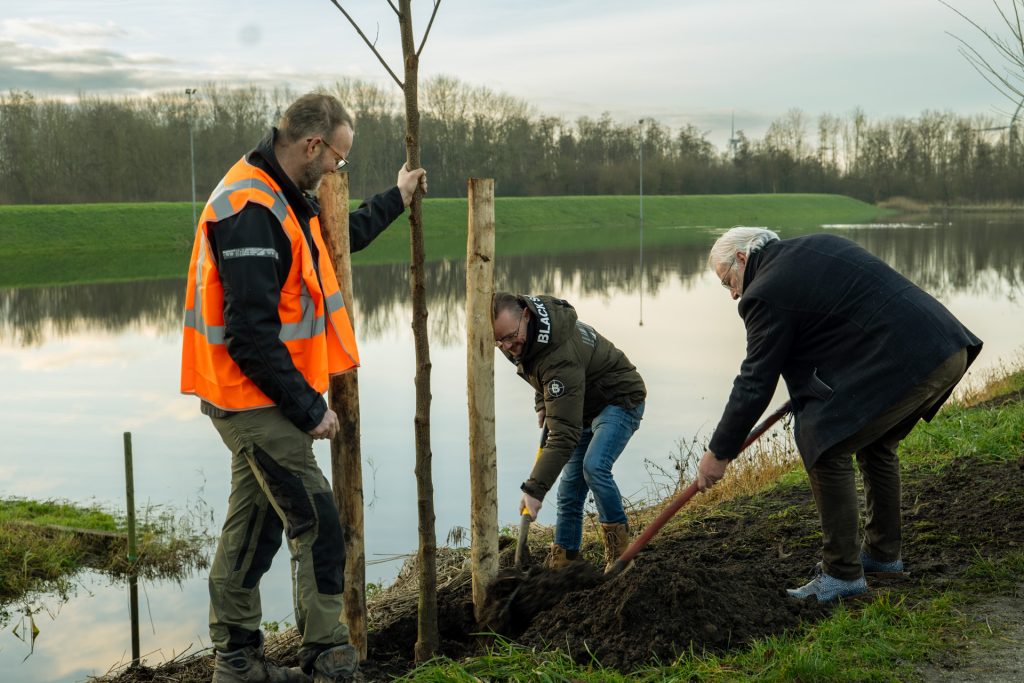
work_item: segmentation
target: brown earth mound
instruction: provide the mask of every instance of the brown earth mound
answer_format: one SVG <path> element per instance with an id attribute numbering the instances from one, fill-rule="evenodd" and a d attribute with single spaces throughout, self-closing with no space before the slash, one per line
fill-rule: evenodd
<path id="1" fill-rule="evenodd" d="M 655 537 L 630 570 L 612 580 L 565 580 L 532 569 L 516 599 L 537 612 L 513 626 L 522 645 L 563 649 L 579 660 L 627 671 L 650 663 L 653 657 L 665 662 L 689 650 L 721 652 L 822 617 L 828 609 L 788 598 L 783 589 L 803 583 L 819 557 L 820 534 L 816 513 L 807 486 L 799 486 L 755 499 L 734 500 L 685 528 Z M 910 576 L 895 583 L 868 582 L 899 591 L 941 585 L 962 575 L 974 560 L 1021 550 L 1024 534 L 1024 462 L 986 463 L 964 458 L 930 473 L 923 468 L 904 470 L 904 556 Z M 454 659 L 480 653 L 490 639 L 474 621 L 468 581 L 451 581 L 438 593 L 442 653 Z M 385 680 L 410 668 L 416 636 L 416 609 L 396 611 L 369 636 L 370 660 L 364 668 L 365 680 Z M 210 668 L 190 663 L 178 678 L 165 668 L 159 680 L 203 680 L 189 676 Z M 511 565 L 510 548 L 501 555 L 504 566 Z M 289 661 L 283 647 L 275 658 Z M 120 681 L 145 680 L 121 676 Z"/>
<path id="2" fill-rule="evenodd" d="M 817 516 L 808 490 L 801 487 L 773 493 L 764 499 L 735 501 L 684 530 L 653 539 L 627 573 L 606 582 L 585 571 L 543 572 L 531 569 L 514 600 L 516 616 L 535 614 L 528 624 L 513 620 L 507 634 L 526 646 L 563 648 L 580 661 L 598 660 L 602 665 L 628 671 L 649 663 L 653 657 L 667 662 L 689 649 L 719 652 L 796 627 L 801 621 L 818 620 L 829 610 L 812 602 L 802 603 L 790 599 L 783 589 L 803 584 L 819 558 L 820 537 Z M 963 459 L 936 472 L 908 471 L 904 479 L 905 558 L 910 575 L 907 579 L 872 582 L 875 588 L 941 584 L 963 573 L 977 557 L 997 557 L 1024 544 L 1024 463 L 978 463 Z M 455 637 L 448 639 L 456 648 L 446 654 L 461 656 L 473 651 L 472 643 Z M 462 601 L 469 616 L 469 594 L 441 597 L 441 602 Z"/>

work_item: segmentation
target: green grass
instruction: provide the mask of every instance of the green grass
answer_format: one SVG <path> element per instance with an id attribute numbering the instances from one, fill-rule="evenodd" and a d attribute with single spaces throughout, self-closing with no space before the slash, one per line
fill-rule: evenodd
<path id="1" fill-rule="evenodd" d="M 923 468 L 937 468 L 967 457 L 984 460 L 1009 462 L 1024 459 L 1024 410 L 1019 401 L 996 407 L 971 409 L 957 404 L 951 404 L 941 411 L 932 422 L 919 424 L 915 429 L 901 444 L 900 457 L 902 462 Z M 1011 379 L 1006 386 L 1016 386 L 1017 382 Z"/>
<path id="2" fill-rule="evenodd" d="M 966 574 L 968 578 L 977 579 L 987 590 L 1000 590 L 1014 593 L 1024 575 L 1024 552 L 1011 553 L 1003 557 L 993 559 L 983 555 L 975 549 L 975 555 Z"/>
<path id="3" fill-rule="evenodd" d="M 883 595 L 864 607 L 853 608 L 838 606 L 829 619 L 781 636 L 755 641 L 745 649 L 726 655 L 692 652 L 684 654 L 674 662 L 657 664 L 627 675 L 595 664 L 584 666 L 574 663 L 563 651 L 535 651 L 501 640 L 486 655 L 458 662 L 443 657 L 418 668 L 400 680 L 415 683 L 451 681 L 473 683 L 481 680 L 582 682 L 739 681 L 789 682 L 794 681 L 903 681 L 913 674 L 914 664 L 966 633 L 977 635 L 981 628 L 969 624 L 958 608 L 958 596 L 948 592 L 911 605 Z"/>
<path id="4" fill-rule="evenodd" d="M 184 277 L 194 233 L 191 203 L 167 203 L 0 206 L 0 286 L 31 286 L 48 284 Z M 788 232 L 813 230 L 824 223 L 866 223 L 889 212 L 884 209 L 839 195 L 745 195 L 650 196 L 644 198 L 644 244 L 652 248 L 670 244 L 704 243 L 708 237 L 700 228 L 726 228 L 739 224 L 768 226 Z M 639 246 L 639 198 L 634 196 L 605 196 L 597 197 L 555 197 L 497 198 L 495 202 L 497 251 L 500 255 L 633 248 Z M 431 260 L 465 258 L 467 207 L 466 199 L 428 199 L 423 203 L 427 259 Z M 409 257 L 407 220 L 400 218 L 373 245 L 353 257 L 356 264 L 406 262 Z"/>
<path id="5" fill-rule="evenodd" d="M 118 521 L 112 514 L 94 506 L 77 506 L 67 502 L 53 501 L 35 501 L 19 498 L 15 499 L 0 500 L 0 524 L 12 522 L 29 522 L 40 525 L 57 525 L 91 530 L 118 531 Z"/>
<path id="6" fill-rule="evenodd" d="M 137 522 L 137 561 L 134 565 L 127 558 L 127 537 L 105 538 L 64 531 L 55 527 L 105 532 L 126 533 L 126 519 L 96 506 L 83 506 L 64 501 L 34 501 L 21 498 L 0 499 L 0 603 L 16 598 L 28 592 L 48 589 L 63 590 L 70 576 L 79 570 L 88 567 L 116 575 L 123 575 L 133 568 L 144 578 L 183 576 L 193 569 L 205 567 L 207 562 L 204 551 L 210 539 L 197 523 L 197 509 L 180 518 L 165 510 L 150 507 L 140 511 Z"/>

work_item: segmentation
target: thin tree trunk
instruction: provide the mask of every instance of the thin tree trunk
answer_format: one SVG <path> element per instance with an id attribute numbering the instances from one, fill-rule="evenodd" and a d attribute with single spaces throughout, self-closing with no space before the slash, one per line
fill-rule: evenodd
<path id="1" fill-rule="evenodd" d="M 424 268 L 425 261 L 421 205 L 421 191 L 417 189 L 410 205 L 411 266 L 410 276 L 413 310 L 413 327 L 416 361 L 415 389 L 416 403 L 414 423 L 415 435 L 417 493 L 419 528 L 419 584 L 418 637 L 415 647 L 415 658 L 418 663 L 430 659 L 437 651 L 439 643 L 437 614 L 435 513 L 433 504 L 432 457 L 430 442 L 430 382 L 431 364 L 429 354 Z M 420 167 L 418 95 L 418 61 L 413 36 L 411 0 L 400 0 L 400 23 L 405 76 L 404 85 L 407 131 L 406 135 L 407 165 L 412 170 Z"/>
<path id="2" fill-rule="evenodd" d="M 364 503 L 361 463 L 358 376 L 355 370 L 331 379 L 329 391 L 330 408 L 337 413 L 340 423 L 339 433 L 331 441 L 332 488 L 346 545 L 346 557 L 344 573 L 344 604 L 342 617 L 349 629 L 350 643 L 358 649 L 361 660 L 367 656 L 367 637 L 365 583 Z M 325 174 L 319 193 L 321 208 L 320 221 L 350 319 L 355 328 L 348 215 L 349 181 L 347 173 Z"/>
<path id="3" fill-rule="evenodd" d="M 494 180 L 471 178 L 468 183 L 467 296 L 466 306 L 467 332 L 467 381 L 469 416 L 469 441 L 470 457 L 472 595 L 477 622 L 481 621 L 486 588 L 498 574 L 498 554 L 497 474 L 495 436 L 494 349 L 491 315 L 494 286 L 495 221 L 494 216 Z"/>

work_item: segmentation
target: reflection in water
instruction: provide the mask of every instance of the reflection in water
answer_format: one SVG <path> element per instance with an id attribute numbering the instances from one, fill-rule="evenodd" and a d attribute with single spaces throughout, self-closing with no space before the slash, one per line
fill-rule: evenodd
<path id="1" fill-rule="evenodd" d="M 0 676 L 0 680 L 29 682 L 82 681 L 90 677 L 99 676 L 130 661 L 130 632 L 125 604 L 127 591 L 124 584 L 100 573 L 86 572 L 77 575 L 75 584 L 66 595 L 37 595 L 26 601 L 22 616 L 18 614 L 0 638 L 0 651 L 8 657 L 2 662 L 9 667 Z M 205 606 L 205 595 L 194 596 L 181 591 L 181 584 L 165 582 L 144 582 L 142 586 L 143 642 L 149 645 L 142 650 L 150 664 L 171 660 L 185 651 L 194 652 L 206 646 L 205 634 L 197 631 L 194 624 L 163 620 L 159 626 L 167 642 L 181 644 L 172 648 L 154 648 L 147 642 L 153 635 L 146 625 L 146 614 L 153 603 L 183 603 L 197 614 L 202 614 Z M 23 613 L 30 613 L 39 633 L 34 643 L 7 629 L 22 625 L 29 629 L 29 618 Z"/>
<path id="2" fill-rule="evenodd" d="M 964 218 L 950 224 L 927 224 L 917 228 L 856 226 L 830 228 L 855 240 L 940 299 L 957 292 L 1016 299 L 1021 292 L 1024 244 L 1019 234 L 1024 227 L 1020 219 L 992 221 L 981 218 Z M 147 326 L 168 334 L 180 328 L 184 291 L 184 280 L 156 280 L 119 283 L 0 290 L 0 340 L 26 346 L 86 331 L 118 332 Z M 639 290 L 639 259 L 636 251 L 611 251 L 547 254 L 498 258 L 495 269 L 496 287 L 517 292 L 561 292 L 570 290 L 610 297 Z M 370 341 L 409 324 L 407 266 L 403 264 L 356 266 L 354 277 L 358 335 Z M 437 344 L 458 344 L 464 324 L 465 266 L 460 260 L 428 263 L 426 274 L 431 337 Z M 644 294 L 654 298 L 664 286 L 677 282 L 689 290 L 695 278 L 704 273 L 707 251 L 715 235 L 708 233 L 706 245 L 663 246 L 645 254 Z"/>
<path id="3" fill-rule="evenodd" d="M 134 431 L 136 495 L 178 507 L 197 491 L 213 508 L 210 518 L 222 519 L 229 483 L 226 449 L 193 398 L 177 394 L 183 280 L 0 291 L 0 372 L 7 390 L 0 393 L 0 494 L 90 500 L 119 510 L 124 496 L 122 433 Z M 644 254 L 644 327 L 639 327 L 639 254 L 635 251 L 542 254 L 501 258 L 496 263 L 497 286 L 508 290 L 558 293 L 576 304 L 584 318 L 629 354 L 644 375 L 650 393 L 644 421 L 616 469 L 616 479 L 631 502 L 649 499 L 654 468 L 676 475 L 669 459 L 681 452 L 675 443 L 701 444 L 718 418 L 744 351 L 745 337 L 735 306 L 703 263 L 714 236 L 708 231 L 699 245 L 661 246 Z M 399 264 L 356 267 L 356 333 L 364 341 L 360 388 L 368 560 L 399 555 L 417 547 L 412 378 L 413 373 L 407 268 Z M 1024 244 L 1018 237 L 1024 222 L 1008 224 L 979 221 L 917 228 L 850 226 L 829 228 L 860 242 L 943 300 L 987 344 L 978 373 L 1019 347 L 1024 335 L 1024 317 L 1014 300 L 1020 287 Z M 440 538 L 452 527 L 469 525 L 467 414 L 465 409 L 464 268 L 460 262 L 438 262 L 427 267 L 434 374 L 432 409 L 436 527 Z M 21 662 L 31 647 L 9 636 L 0 642 L 0 680 L 46 683 L 83 680 L 122 659 L 130 644 L 124 586 L 83 578 L 83 594 L 66 604 L 50 600 L 34 615 L 42 630 L 31 658 Z M 532 390 L 505 366 L 495 372 L 496 447 L 498 454 L 499 520 L 518 520 L 519 484 L 537 449 Z M 207 588 L 204 576 L 180 583 L 145 584 L 143 612 L 153 624 L 143 634 L 143 651 L 152 663 L 207 644 Z M 293 622 L 287 554 L 281 552 L 263 582 L 264 620 Z M 389 582 L 398 573 L 398 561 L 368 565 L 367 580 Z M 328 444 L 319 441 L 313 448 L 322 470 L 330 471 Z M 554 523 L 553 505 L 541 511 L 542 523 Z"/>
<path id="4" fill-rule="evenodd" d="M 41 344 L 46 341 L 89 331 L 119 332 L 151 326 L 164 333 L 179 328 L 184 290 L 184 280 L 169 280 L 146 280 L 121 283 L 74 285 L 17 289 L 0 289 L 0 342 L 12 342 L 24 346 Z"/>
<path id="5" fill-rule="evenodd" d="M 996 295 L 1014 300 L 1021 294 L 1024 245 L 1021 235 L 1024 223 L 1021 219 L 992 221 L 980 217 L 948 225 L 942 224 L 914 229 L 888 229 L 860 226 L 837 230 L 837 234 L 851 238 L 893 266 L 928 292 L 940 298 L 959 292 L 977 295 Z"/>

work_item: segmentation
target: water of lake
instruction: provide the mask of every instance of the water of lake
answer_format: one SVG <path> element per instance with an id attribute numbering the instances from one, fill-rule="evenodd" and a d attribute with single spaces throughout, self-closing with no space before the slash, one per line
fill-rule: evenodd
<path id="1" fill-rule="evenodd" d="M 173 280 L 0 291 L 0 373 L 5 385 L 0 400 L 0 495 L 97 503 L 124 510 L 123 431 L 133 433 L 136 501 L 183 510 L 205 503 L 219 527 L 229 487 L 228 454 L 194 398 L 178 395 L 179 337 L 184 282 Z M 707 439 L 719 416 L 744 351 L 744 331 L 735 306 L 704 262 L 715 233 L 706 230 L 702 243 L 647 251 L 641 284 L 639 250 L 552 254 L 497 259 L 497 288 L 530 293 L 551 293 L 572 301 L 581 316 L 628 354 L 647 382 L 649 394 L 644 422 L 615 469 L 623 493 L 636 502 L 670 482 L 657 476 L 658 467 L 670 469 L 680 440 Z M 406 267 L 362 266 L 355 269 L 356 325 L 363 362 L 360 374 L 369 581 L 390 581 L 398 572 L 402 556 L 416 549 L 416 521 L 412 416 L 414 363 Z M 987 344 L 970 377 L 1016 358 L 1024 337 L 1021 293 L 1024 265 L 1024 220 L 1018 217 L 977 217 L 950 222 L 824 227 L 860 242 L 941 300 Z M 17 610 L 0 631 L 0 667 L 4 680 L 37 682 L 82 680 L 130 657 L 127 590 L 102 577 L 84 574 L 75 597 L 65 603 L 52 596 L 36 597 L 28 604 L 41 631 L 33 650 L 11 631 L 20 620 Z M 469 509 L 463 263 L 441 262 L 427 267 L 433 373 L 432 442 L 438 540 L 442 543 L 452 528 L 468 526 Z M 208 644 L 205 576 L 180 583 L 145 582 L 142 591 L 142 650 L 152 664 Z M 512 525 L 517 519 L 518 486 L 531 467 L 538 437 L 532 407 L 532 391 L 499 356 L 496 366 L 497 449 L 501 520 Z M 263 583 L 265 620 L 291 621 L 287 555 L 283 549 Z M 316 442 L 321 468 L 330 472 L 327 443 Z M 540 522 L 554 523 L 553 504 L 542 509 Z"/>

